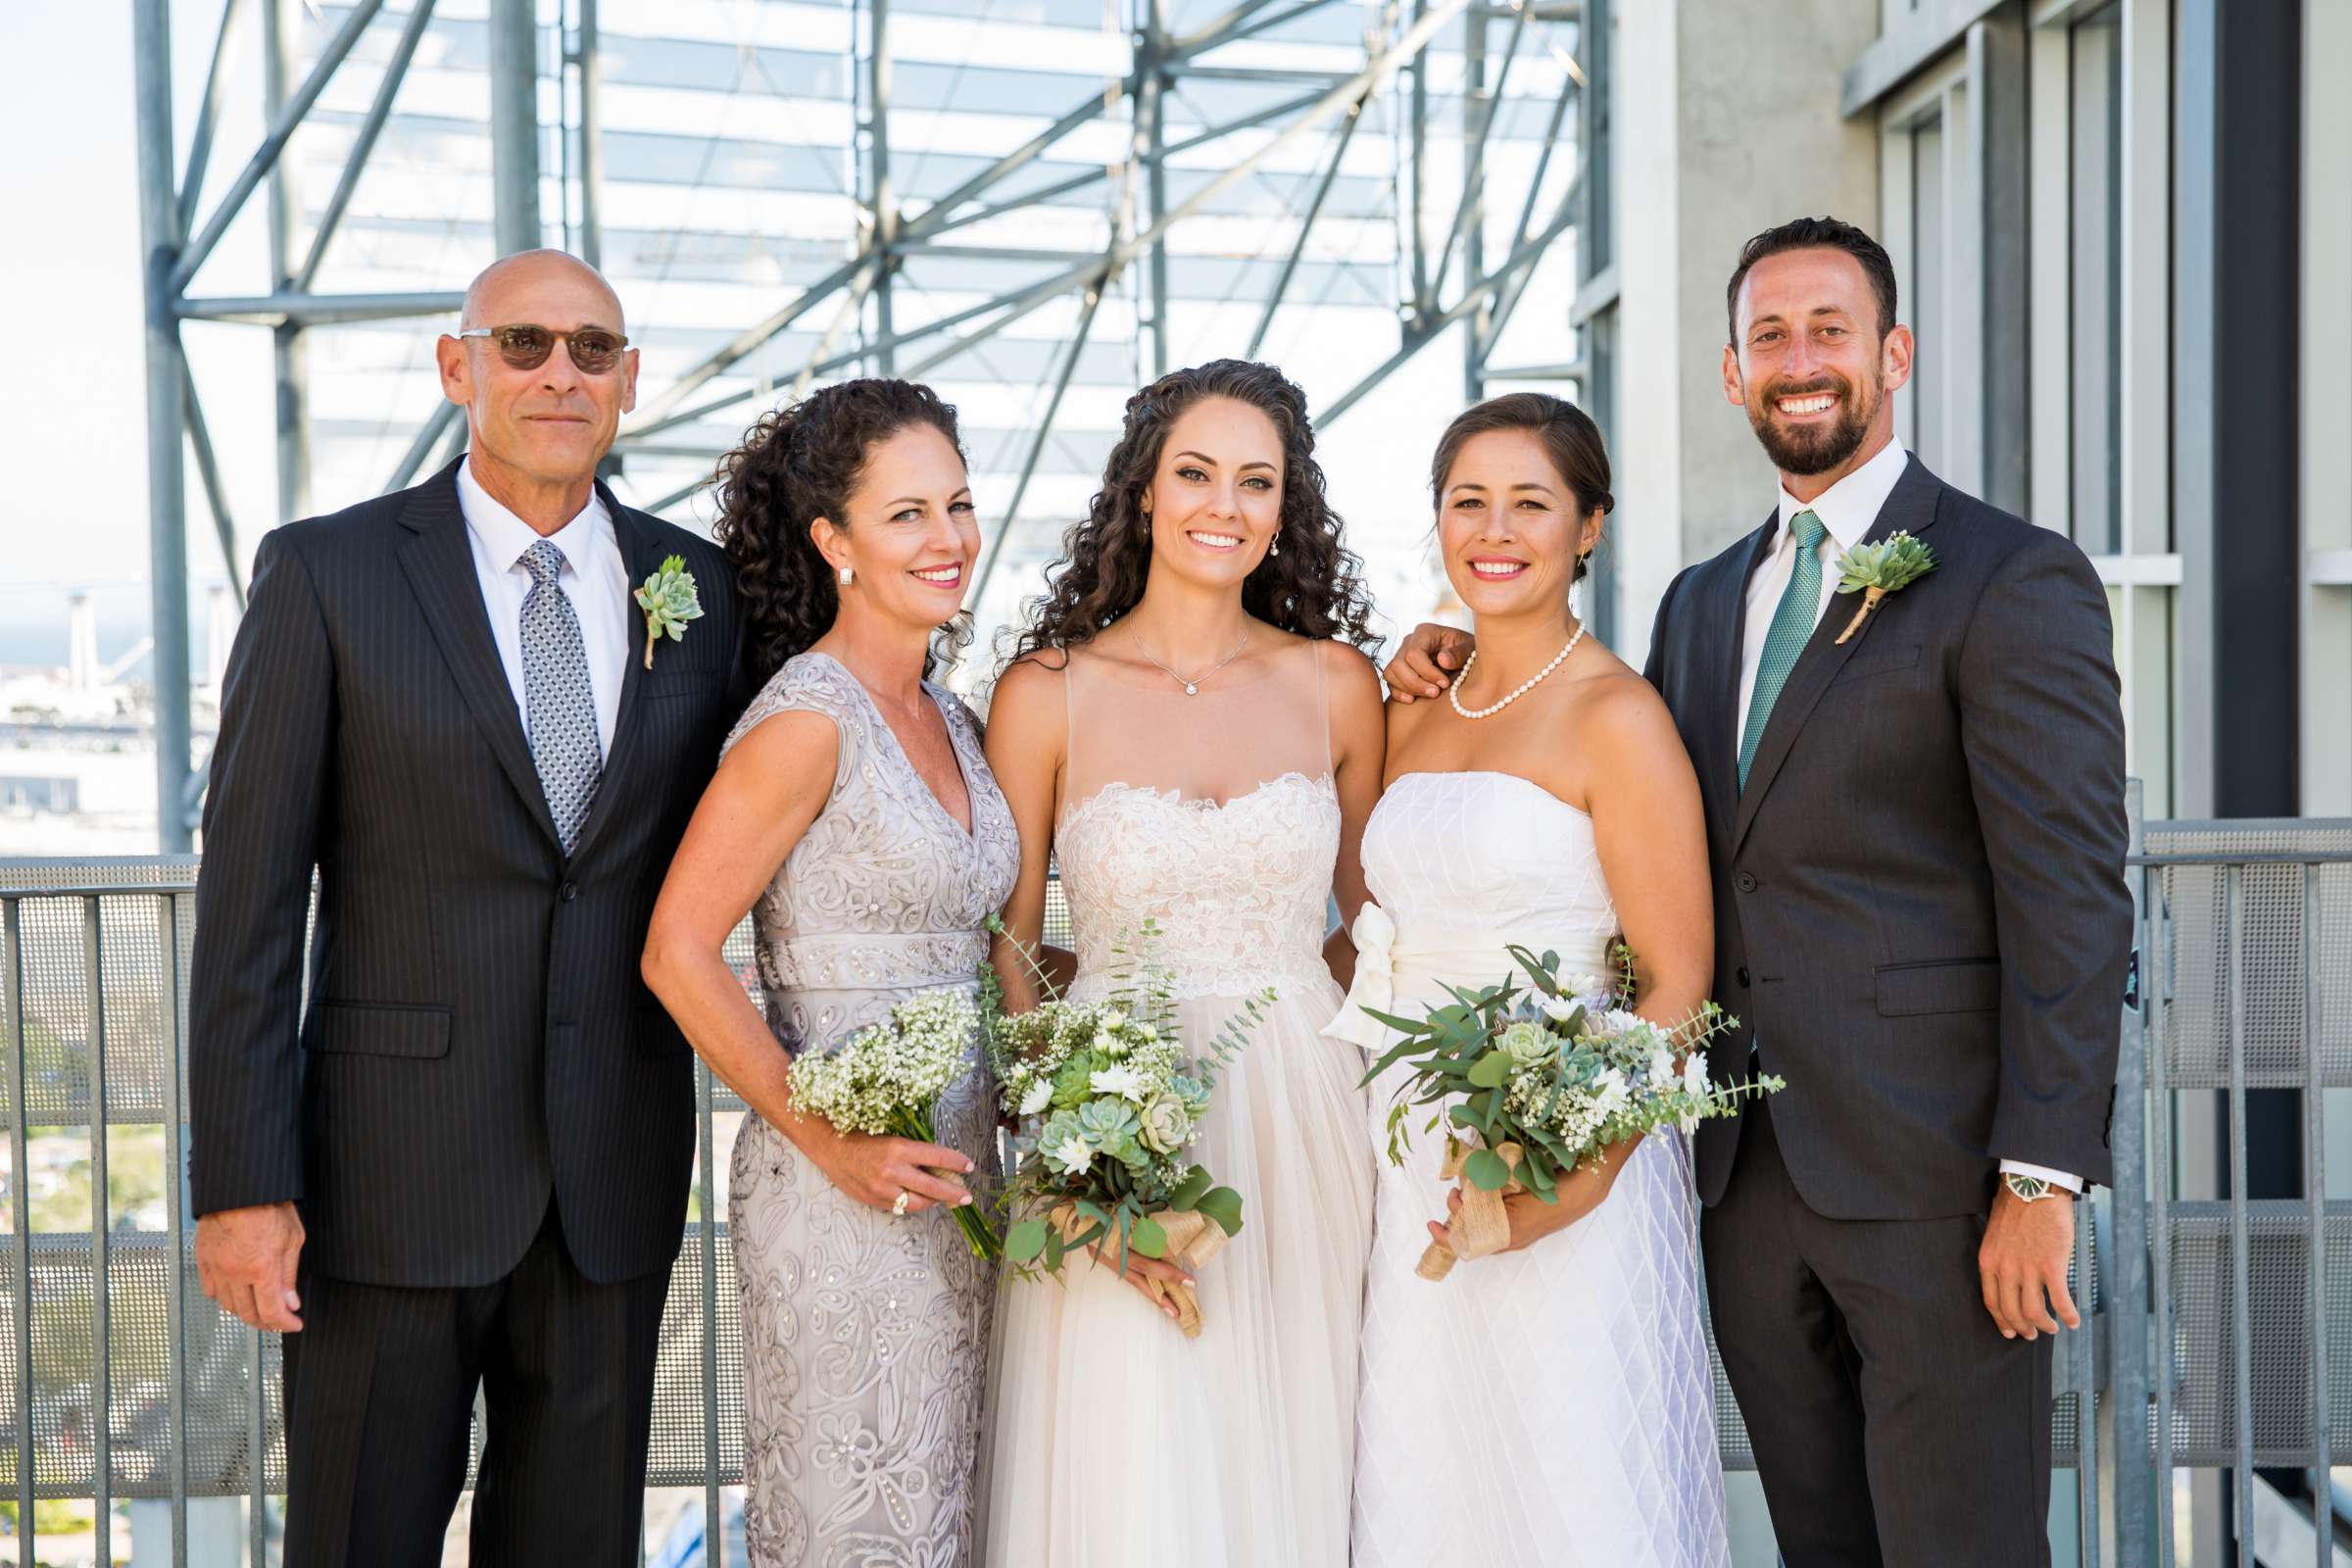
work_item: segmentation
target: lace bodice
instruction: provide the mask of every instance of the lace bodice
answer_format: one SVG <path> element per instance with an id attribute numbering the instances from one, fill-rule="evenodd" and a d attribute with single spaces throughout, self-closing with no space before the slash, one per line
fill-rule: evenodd
<path id="1" fill-rule="evenodd" d="M 911 990 L 974 982 L 987 948 L 983 923 L 1009 895 L 1020 848 L 1010 811 L 983 760 L 980 723 L 956 696 L 927 682 L 925 689 L 943 713 L 970 801 L 972 826 L 968 834 L 930 791 L 856 676 L 827 655 L 808 652 L 787 662 L 757 695 L 727 739 L 728 748 L 764 718 L 797 709 L 832 718 L 840 735 L 835 779 L 828 802 L 754 906 L 759 967 L 772 1028 L 790 1049 L 830 1046 L 843 1032 L 871 1020 Z"/>
<path id="2" fill-rule="evenodd" d="M 1597 855 L 1592 818 L 1529 780 L 1500 772 L 1404 773 L 1387 789 L 1366 826 L 1361 855 L 1369 891 L 1407 943 L 1427 944 L 1450 933 L 1497 932 L 1533 949 L 1554 948 L 1568 966 L 1600 968 L 1620 925 Z"/>
<path id="3" fill-rule="evenodd" d="M 1121 783 L 1107 784 L 1066 813 L 1057 837 L 1057 854 L 1079 962 L 1076 996 L 1107 988 L 1123 934 L 1132 938 L 1149 918 L 1160 932 L 1151 956 L 1174 978 L 1178 995 L 1239 996 L 1267 985 L 1329 980 L 1321 955 L 1328 894 L 1340 837 L 1340 808 L 1332 778 L 1293 771 L 1220 803 Z"/>

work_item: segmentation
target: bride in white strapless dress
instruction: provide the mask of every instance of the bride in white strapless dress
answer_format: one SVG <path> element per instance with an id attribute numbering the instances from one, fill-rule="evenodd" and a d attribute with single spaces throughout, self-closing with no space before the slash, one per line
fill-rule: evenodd
<path id="1" fill-rule="evenodd" d="M 1326 951 L 1330 901 L 1351 916 L 1362 898 L 1356 842 L 1379 787 L 1383 739 L 1379 688 L 1369 662 L 1328 631 L 1361 604 L 1307 452 L 1302 396 L 1267 368 L 1224 363 L 1170 376 L 1138 394 L 1092 520 L 1076 534 L 1069 582 L 1143 581 L 1140 603 L 1103 607 L 1083 585 L 1062 593 L 1040 615 L 1057 643 L 1008 668 L 995 693 L 989 747 L 1023 835 L 1023 862 L 1005 917 L 1017 933 L 1039 929 L 1049 846 L 1058 864 L 1077 956 L 1072 997 L 1094 1001 L 1116 989 L 1148 921 L 1187 1048 L 1200 1054 L 1254 993 L 1277 993 L 1217 1085 L 1192 1155 L 1244 1196 L 1244 1228 L 1198 1276 L 1203 1332 L 1190 1340 L 1118 1272 L 1072 1257 L 1060 1283 L 1009 1283 L 1002 1296 L 990 1411 L 985 1560 L 994 1568 L 1344 1568 L 1348 1561 L 1360 1317 L 1374 1181 L 1360 1052 L 1320 1032 L 1342 999 Z M 1007 1005 L 1023 1004 L 1027 986 L 1007 976 Z"/>
<path id="2" fill-rule="evenodd" d="M 1559 400 L 1527 393 L 1475 408 L 1449 430 L 1436 466 L 1441 543 L 1450 577 L 1477 618 L 1478 657 L 1448 701 L 1390 705 L 1388 786 L 1366 828 L 1361 856 L 1372 900 L 1355 923 L 1355 983 L 1331 1031 L 1377 1057 L 1396 1038 L 1361 1008 L 1416 1017 L 1451 985 L 1474 988 L 1504 980 L 1510 944 L 1559 954 L 1562 978 L 1606 974 L 1620 933 L 1642 959 L 1642 1012 L 1679 1023 L 1700 1000 L 1712 956 L 1703 824 L 1696 782 L 1666 710 L 1649 687 L 1572 620 L 1566 592 L 1608 506 L 1606 457 L 1589 419 Z M 1511 1198 L 1513 1250 L 1463 1263 L 1436 1284 L 1413 1271 L 1446 1206 L 1439 1138 L 1420 1129 L 1401 1168 L 1381 1162 L 1364 1315 L 1352 1541 L 1355 1566 L 1491 1563 L 1724 1568 L 1729 1562 L 1711 1376 L 1702 1326 L 1694 1193 L 1687 1139 L 1661 1132 L 1561 1185 L 1561 1204 Z M 1383 1149 L 1398 1067 L 1372 1088 L 1370 1134 Z"/>

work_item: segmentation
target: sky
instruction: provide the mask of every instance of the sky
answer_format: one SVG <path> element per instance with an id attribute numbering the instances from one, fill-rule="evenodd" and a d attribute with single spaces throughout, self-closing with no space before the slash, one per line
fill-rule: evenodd
<path id="1" fill-rule="evenodd" d="M 0 7 L 0 210 L 16 216 L 11 241 L 0 253 L 13 374 L 0 378 L 0 452 L 7 453 L 11 501 L 0 516 L 0 633 L 62 616 L 62 592 L 80 585 L 99 590 L 102 618 L 145 617 L 147 572 L 141 271 L 129 38 L 131 6 L 124 0 L 14 0 Z M 0 662 L 9 659 L 9 639 L 0 635 Z"/>
<path id="2" fill-rule="evenodd" d="M 0 258 L 11 300 L 8 332 L 18 374 L 0 379 L 0 452 L 8 459 L 13 504 L 0 514 L 0 663 L 63 662 L 67 595 L 91 591 L 101 625 L 101 657 L 111 658 L 144 631 L 149 612 L 142 292 L 129 0 L 0 0 L 0 209 L 24 219 Z M 1343 515 L 1394 512 L 1399 497 L 1421 491 L 1420 450 L 1402 450 L 1390 432 L 1426 426 L 1429 395 L 1458 387 L 1459 347 L 1439 343 L 1328 434 L 1322 455 Z M 269 333 L 257 327 L 190 323 L 184 331 L 232 497 L 274 497 L 273 422 L 268 389 Z M 255 144 L 261 131 L 249 18 L 224 92 L 205 211 Z M 183 144 L 213 42 L 213 4 L 173 3 L 177 120 Z M 260 194 L 206 266 L 205 293 L 264 292 Z M 192 631 L 203 648 L 205 592 L 226 574 L 192 465 L 187 471 Z M 248 554 L 269 518 L 240 500 L 239 550 Z M 319 495 L 314 501 L 325 510 L 360 498 Z M 1309 393 L 1330 395 L 1308 374 Z"/>

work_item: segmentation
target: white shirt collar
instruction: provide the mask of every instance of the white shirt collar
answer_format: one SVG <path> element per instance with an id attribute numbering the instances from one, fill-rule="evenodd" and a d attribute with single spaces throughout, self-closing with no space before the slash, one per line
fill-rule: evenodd
<path id="1" fill-rule="evenodd" d="M 469 455 L 459 470 L 458 480 L 462 513 L 470 528 L 502 570 L 515 570 L 524 553 L 542 538 L 538 531 L 491 495 L 474 474 Z M 595 553 L 612 532 L 600 496 L 592 488 L 584 509 L 554 534 L 546 536 L 565 557 L 565 571 L 583 577 L 593 568 Z"/>
<path id="2" fill-rule="evenodd" d="M 1778 520 L 1785 540 L 1788 521 L 1800 512 L 1813 511 L 1840 551 L 1849 550 L 1866 538 L 1908 465 L 1909 455 L 1899 440 L 1890 439 L 1877 454 L 1809 503 L 1798 502 L 1783 485 L 1780 489 Z"/>

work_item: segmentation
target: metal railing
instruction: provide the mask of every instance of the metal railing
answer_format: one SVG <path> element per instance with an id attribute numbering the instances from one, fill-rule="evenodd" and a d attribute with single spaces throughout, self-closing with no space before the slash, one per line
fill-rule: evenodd
<path id="1" fill-rule="evenodd" d="M 2326 1200 L 2324 1089 L 2352 1086 L 2352 821 L 2151 823 L 2132 862 L 2139 920 L 2134 1005 L 2127 1007 L 2114 1137 L 2118 1186 L 2082 1205 L 2074 1275 L 2088 1331 L 2060 1339 L 2052 1427 L 2057 1462 L 2077 1473 L 2082 1562 L 2174 1563 L 2171 1477 L 2177 1467 L 2230 1471 L 2242 1564 L 2250 1564 L 2256 1466 L 2304 1469 L 2325 1500 L 2328 1465 L 2352 1453 L 2330 1416 L 2352 1397 L 2352 1202 Z M 0 1046 L 9 1085 L 9 1250 L 0 1290 L 0 1404 L 14 1440 L 0 1443 L 0 1494 L 19 1505 L 18 1561 L 32 1562 L 37 1499 L 94 1499 L 102 1562 L 111 1560 L 111 1502 L 154 1498 L 169 1507 L 173 1564 L 186 1562 L 189 1499 L 244 1496 L 251 1568 L 270 1561 L 266 1500 L 285 1486 L 276 1342 L 220 1313 L 198 1290 L 184 1195 L 187 1007 L 194 858 L 0 862 Z M 648 1486 L 702 1489 L 710 1563 L 720 1557 L 722 1488 L 741 1480 L 743 1409 L 739 1305 L 717 1184 L 716 1118 L 743 1107 L 698 1064 L 698 1185 L 662 1326 Z M 2266 1087 L 2303 1092 L 2304 1199 L 2246 1196 L 2246 1093 Z M 2197 1105 L 2224 1102 L 2223 1184 L 2180 1180 Z M 87 1223 L 35 1225 L 35 1199 L 50 1202 L 68 1151 L 89 1185 Z M 1752 1468 L 1753 1451 L 1718 1361 L 1719 1443 L 1728 1468 Z M 757 993 L 748 929 L 729 942 L 728 959 Z M 2316 1561 L 2330 1563 L 2331 1531 L 2322 1502 Z"/>

